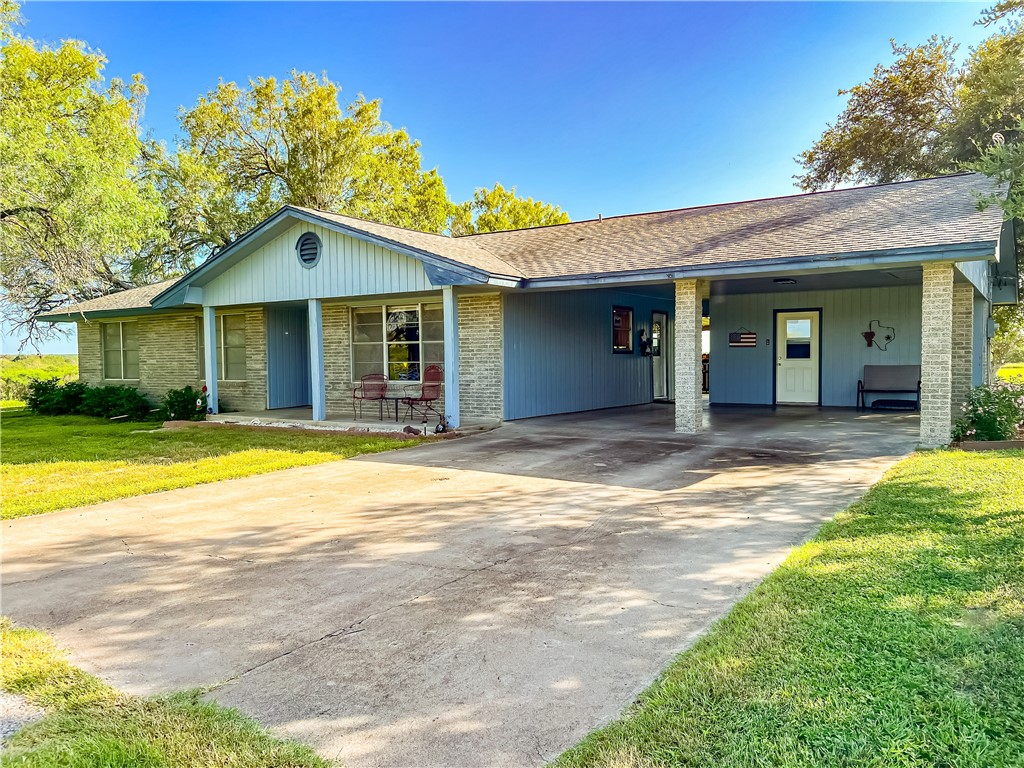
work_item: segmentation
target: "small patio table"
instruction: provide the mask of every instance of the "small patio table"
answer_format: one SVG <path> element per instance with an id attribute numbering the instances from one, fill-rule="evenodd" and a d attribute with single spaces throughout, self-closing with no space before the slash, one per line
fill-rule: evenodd
<path id="1" fill-rule="evenodd" d="M 395 417 L 396 424 L 399 420 L 399 408 L 401 400 L 409 395 L 402 394 L 400 395 L 386 395 L 382 400 L 390 401 L 394 401 Z"/>

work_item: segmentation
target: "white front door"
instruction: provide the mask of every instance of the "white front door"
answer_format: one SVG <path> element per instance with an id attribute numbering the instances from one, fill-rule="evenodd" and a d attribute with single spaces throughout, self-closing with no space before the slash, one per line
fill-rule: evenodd
<path id="1" fill-rule="evenodd" d="M 654 312 L 652 316 L 651 349 L 653 376 L 653 396 L 655 400 L 663 400 L 668 399 L 669 395 L 668 381 L 669 361 L 667 346 L 667 314 L 658 312 Z"/>
<path id="2" fill-rule="evenodd" d="M 776 403 L 818 405 L 819 399 L 819 338 L 820 312 L 815 311 L 781 312 L 777 313 L 776 342 Z"/>

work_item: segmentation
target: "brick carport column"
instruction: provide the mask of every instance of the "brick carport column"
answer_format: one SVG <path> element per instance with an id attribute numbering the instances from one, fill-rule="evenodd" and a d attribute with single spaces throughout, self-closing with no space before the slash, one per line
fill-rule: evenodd
<path id="1" fill-rule="evenodd" d="M 953 321 L 954 267 L 952 263 L 927 264 L 923 268 L 922 321 L 920 442 L 923 447 L 940 447 L 950 442 L 953 411 Z"/>
<path id="2" fill-rule="evenodd" d="M 960 405 L 965 402 L 973 386 L 974 303 L 976 293 L 972 284 L 965 282 L 953 284 L 952 355 L 952 402 L 954 419 L 958 414 Z"/>
<path id="3" fill-rule="evenodd" d="M 674 319 L 675 371 L 675 432 L 693 434 L 703 430 L 703 403 L 701 383 L 701 352 L 703 281 L 696 279 L 675 280 L 675 315 Z"/>

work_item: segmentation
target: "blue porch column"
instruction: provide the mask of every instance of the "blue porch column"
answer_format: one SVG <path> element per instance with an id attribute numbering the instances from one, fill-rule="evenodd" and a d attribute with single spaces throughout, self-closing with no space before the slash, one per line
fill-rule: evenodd
<path id="1" fill-rule="evenodd" d="M 458 299 L 451 285 L 442 287 L 443 302 L 444 366 L 445 405 L 446 416 L 449 427 L 456 428 L 460 425 L 459 359 L 458 308 Z"/>
<path id="2" fill-rule="evenodd" d="M 326 419 L 326 399 L 323 346 L 322 303 L 320 299 L 309 299 L 308 304 L 308 323 L 309 327 L 308 338 L 309 348 L 310 378 L 312 394 L 312 420 L 317 421 L 322 421 Z"/>
<path id="3" fill-rule="evenodd" d="M 219 374 L 217 365 L 218 361 L 217 349 L 216 316 L 215 307 L 203 305 L 204 366 L 205 372 L 205 382 L 207 391 L 208 407 L 211 413 L 215 414 L 219 412 L 218 405 L 218 382 Z"/>

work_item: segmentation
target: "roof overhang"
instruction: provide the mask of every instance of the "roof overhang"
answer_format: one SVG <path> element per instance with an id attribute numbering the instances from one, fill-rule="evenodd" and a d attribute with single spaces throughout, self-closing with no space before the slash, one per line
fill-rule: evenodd
<path id="1" fill-rule="evenodd" d="M 633 270 L 590 275 L 574 275 L 522 280 L 523 288 L 543 289 L 659 282 L 688 278 L 725 279 L 758 276 L 807 274 L 822 271 L 853 270 L 869 270 L 938 262 L 992 261 L 995 257 L 996 240 L 947 245 L 853 252 L 786 258 L 774 258 L 712 264 L 688 265 L 671 268 Z"/>

